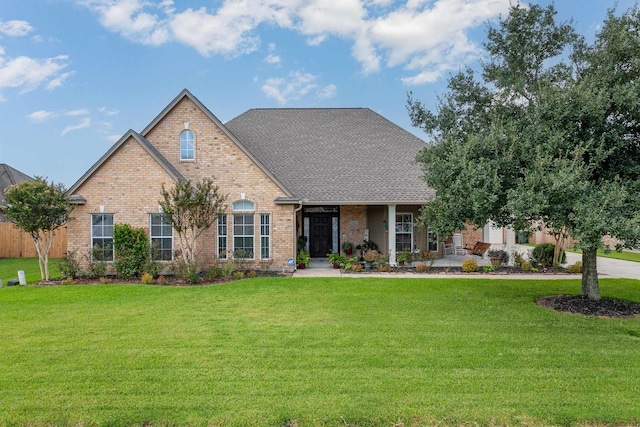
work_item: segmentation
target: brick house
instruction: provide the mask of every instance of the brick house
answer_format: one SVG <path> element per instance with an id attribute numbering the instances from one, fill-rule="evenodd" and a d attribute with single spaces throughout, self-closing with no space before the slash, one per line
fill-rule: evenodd
<path id="1" fill-rule="evenodd" d="M 273 269 L 293 270 L 297 239 L 304 235 L 312 257 L 324 257 L 327 253 L 340 251 L 344 242 L 360 243 L 370 239 L 395 262 L 395 252 L 408 248 L 439 249 L 435 237 L 415 227 L 419 208 L 432 193 L 420 178 L 420 168 L 412 162 L 425 142 L 367 108 L 326 109 L 252 109 L 224 124 L 185 88 L 141 133 L 130 130 L 105 153 L 70 189 L 75 220 L 68 224 L 68 249 L 87 254 L 93 246 L 106 247 L 112 242 L 113 223 L 125 223 L 146 229 L 162 250 L 164 260 L 171 260 L 178 243 L 159 209 L 160 189 L 178 181 L 211 178 L 227 197 L 227 211 L 202 238 L 199 248 L 200 259 L 209 264 L 240 254 L 256 267 L 265 262 Z"/>

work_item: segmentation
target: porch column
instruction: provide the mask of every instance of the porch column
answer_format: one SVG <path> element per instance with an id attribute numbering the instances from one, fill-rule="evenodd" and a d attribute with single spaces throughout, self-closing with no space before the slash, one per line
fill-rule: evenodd
<path id="1" fill-rule="evenodd" d="M 515 230 L 511 227 L 507 227 L 506 232 L 506 250 L 509 256 L 508 266 L 515 266 L 514 253 L 517 247 L 515 246 L 516 240 L 515 235 L 516 237 Z"/>
<path id="2" fill-rule="evenodd" d="M 396 257 L 396 205 L 388 205 L 388 222 L 387 226 L 388 230 L 389 258 L 389 262 L 391 266 L 397 266 Z"/>

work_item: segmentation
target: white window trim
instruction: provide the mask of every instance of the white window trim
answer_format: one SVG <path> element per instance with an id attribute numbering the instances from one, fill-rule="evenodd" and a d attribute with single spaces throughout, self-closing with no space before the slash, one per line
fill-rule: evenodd
<path id="1" fill-rule="evenodd" d="M 409 212 L 397 212 L 396 214 L 396 218 L 394 226 L 397 227 L 398 222 L 397 221 L 397 217 L 400 216 L 406 215 L 410 215 L 411 230 L 410 235 L 410 246 L 409 250 L 413 252 L 414 232 L 414 224 L 413 213 Z M 402 232 L 398 232 L 396 228 L 396 243 L 397 241 L 398 235 L 405 235 L 410 233 Z M 403 251 L 406 249 L 402 248 L 398 251 Z M 396 245 L 397 247 L 397 242 Z"/>
<path id="2" fill-rule="evenodd" d="M 160 239 L 168 239 L 170 236 L 153 236 L 152 233 L 153 228 L 152 219 L 154 216 L 163 215 L 160 213 L 151 213 L 149 216 L 149 239 L 150 245 L 153 245 L 153 238 Z M 163 262 L 174 262 L 174 231 L 171 225 L 171 233 L 170 237 L 171 241 L 171 259 L 169 260 L 159 259 L 154 261 Z"/>
<path id="3" fill-rule="evenodd" d="M 229 259 L 229 222 L 227 214 L 220 214 L 217 219 L 216 228 L 216 257 L 218 260 L 225 261 Z M 220 240 L 223 236 L 226 242 L 225 249 L 225 254 L 224 258 L 220 256 L 221 247 L 220 246 Z M 226 233 L 223 235 L 220 234 L 220 227 L 221 229 L 220 219 L 224 219 L 225 223 L 224 225 Z"/>
<path id="4" fill-rule="evenodd" d="M 232 256 L 235 260 L 236 247 L 235 246 L 235 238 L 238 237 L 249 237 L 249 236 L 253 238 L 253 256 L 250 258 L 240 258 L 246 260 L 256 260 L 256 237 L 255 239 L 256 234 L 255 215 L 252 211 L 234 211 L 233 217 L 232 232 L 233 230 L 232 239 Z M 235 231 L 235 215 L 252 215 L 254 220 L 253 225 L 253 235 L 240 235 L 236 236 Z"/>
<path id="5" fill-rule="evenodd" d="M 271 235 L 271 213 L 261 213 L 260 216 L 260 231 L 259 229 L 260 239 L 259 243 L 260 249 L 260 259 L 268 260 L 272 258 Z M 262 257 L 262 239 L 267 237 L 268 241 L 268 248 L 267 246 L 269 257 Z M 262 221 L 263 216 L 269 219 L 269 221 L 267 225 L 268 229 L 268 234 L 264 235 L 262 233 L 263 224 Z"/>
<path id="6" fill-rule="evenodd" d="M 184 129 L 184 130 L 180 132 L 179 139 L 179 158 L 181 162 L 194 162 L 196 159 L 196 152 L 195 148 L 196 142 L 195 133 L 190 129 Z M 182 155 L 182 135 L 186 132 L 190 132 L 193 137 L 192 146 L 193 144 L 193 157 L 191 158 L 183 158 Z"/>
<path id="7" fill-rule="evenodd" d="M 93 261 L 93 257 L 94 235 L 93 230 L 94 226 L 93 221 L 93 217 L 97 215 L 105 216 L 106 215 L 111 215 L 113 218 L 113 223 L 112 228 L 115 223 L 115 214 L 109 213 L 100 212 L 98 213 L 90 213 L 90 228 L 91 232 L 90 241 L 90 252 L 92 261 Z M 112 243 L 112 247 L 111 251 L 112 255 L 111 259 L 105 259 L 104 262 L 114 262 L 115 258 L 115 250 L 113 246 L 113 232 L 111 238 Z M 105 238 L 103 236 L 98 238 Z"/>

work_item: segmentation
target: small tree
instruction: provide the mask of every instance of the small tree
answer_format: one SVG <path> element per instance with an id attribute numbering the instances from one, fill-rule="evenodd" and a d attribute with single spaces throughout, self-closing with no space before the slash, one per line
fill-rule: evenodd
<path id="1" fill-rule="evenodd" d="M 62 184 L 47 183 L 45 178 L 36 177 L 33 182 L 25 182 L 11 186 L 5 191 L 5 199 L 6 203 L 5 216 L 18 227 L 30 235 L 35 245 L 38 256 L 42 280 L 50 280 L 48 263 L 50 250 L 57 230 L 65 225 L 70 220 L 71 208 L 67 191 Z"/>
<path id="2" fill-rule="evenodd" d="M 134 228 L 127 224 L 114 224 L 113 238 L 115 255 L 115 264 L 117 273 L 119 277 L 127 279 L 136 277 L 140 277 L 145 273 L 154 274 L 156 269 L 152 267 L 153 261 L 153 255 L 151 246 L 147 234 L 143 228 Z"/>
<path id="3" fill-rule="evenodd" d="M 225 208 L 224 203 L 227 195 L 220 195 L 218 187 L 214 185 L 212 179 L 205 179 L 194 184 L 188 181 L 177 182 L 175 186 L 169 190 L 162 186 L 162 198 L 159 202 L 163 212 L 172 224 L 179 240 L 180 247 L 178 252 L 181 259 L 187 267 L 195 267 L 197 263 L 197 241 L 204 231 L 211 227 L 216 221 L 218 216 L 224 212 Z"/>

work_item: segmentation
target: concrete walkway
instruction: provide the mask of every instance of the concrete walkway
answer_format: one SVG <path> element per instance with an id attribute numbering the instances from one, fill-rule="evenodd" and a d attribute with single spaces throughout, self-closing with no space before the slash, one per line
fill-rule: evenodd
<path id="1" fill-rule="evenodd" d="M 479 274 L 459 273 L 437 274 L 423 274 L 411 272 L 397 272 L 381 273 L 377 272 L 367 273 L 342 273 L 340 269 L 334 269 L 326 259 L 312 259 L 311 264 L 305 269 L 299 269 L 294 272 L 293 277 L 350 277 L 413 278 L 462 278 L 507 279 L 519 279 L 523 280 L 542 279 L 548 280 L 557 279 L 580 279 L 582 275 L 558 274 Z M 597 266 L 599 278 L 627 278 L 640 280 L 640 263 L 601 257 L 597 258 Z M 468 256 L 452 256 L 437 260 L 434 266 L 441 267 L 458 267 Z M 581 260 L 581 254 L 567 252 L 567 261 L 569 265 Z M 488 260 L 478 257 L 474 257 L 480 266 L 489 264 Z M 521 252 L 532 249 L 529 247 L 522 247 Z"/>

